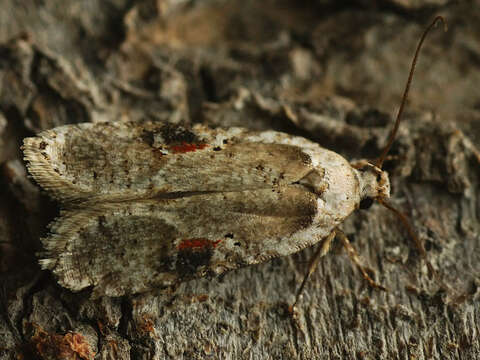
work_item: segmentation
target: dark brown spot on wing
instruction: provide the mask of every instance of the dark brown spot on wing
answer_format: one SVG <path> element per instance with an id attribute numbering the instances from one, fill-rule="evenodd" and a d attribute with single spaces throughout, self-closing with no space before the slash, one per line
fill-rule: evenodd
<path id="1" fill-rule="evenodd" d="M 141 136 L 142 141 L 149 145 L 151 147 L 153 147 L 154 143 L 154 131 L 144 130 Z"/>
<path id="2" fill-rule="evenodd" d="M 211 259 L 213 255 L 213 246 L 204 246 L 206 247 L 194 248 L 187 248 L 179 250 L 176 263 L 176 271 L 180 278 L 189 278 L 193 276 L 197 273 L 199 267 L 207 267 L 210 265 Z"/>
<path id="3" fill-rule="evenodd" d="M 200 142 L 196 135 L 192 132 L 180 126 L 172 124 L 167 123 L 160 128 L 160 132 L 164 140 L 167 145 L 171 144 L 180 143 L 195 143 Z"/>

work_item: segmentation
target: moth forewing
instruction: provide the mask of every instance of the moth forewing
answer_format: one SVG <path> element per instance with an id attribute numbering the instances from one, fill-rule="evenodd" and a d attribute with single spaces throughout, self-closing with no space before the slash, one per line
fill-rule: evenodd
<path id="1" fill-rule="evenodd" d="M 40 133 L 37 137 L 24 139 L 24 153 L 29 171 L 38 183 L 64 204 L 79 202 L 99 203 L 151 197 L 168 193 L 200 191 L 236 191 L 263 188 L 294 183 L 313 170 L 310 158 L 297 144 L 304 144 L 304 139 L 274 132 L 256 133 L 238 128 L 212 130 L 202 126 L 196 126 L 191 130 L 170 124 L 150 122 L 138 123 L 126 122 L 122 123 L 88 123 L 64 126 Z"/>

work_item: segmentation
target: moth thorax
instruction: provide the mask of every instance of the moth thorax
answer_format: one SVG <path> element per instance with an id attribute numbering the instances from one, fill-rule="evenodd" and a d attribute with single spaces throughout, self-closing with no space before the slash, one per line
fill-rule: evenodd
<path id="1" fill-rule="evenodd" d="M 390 197 L 390 184 L 389 177 L 387 172 L 382 170 L 370 163 L 366 163 L 365 165 L 361 167 L 357 170 L 359 182 L 360 194 L 361 200 L 369 199 L 373 200 L 379 198 L 384 199 Z"/>

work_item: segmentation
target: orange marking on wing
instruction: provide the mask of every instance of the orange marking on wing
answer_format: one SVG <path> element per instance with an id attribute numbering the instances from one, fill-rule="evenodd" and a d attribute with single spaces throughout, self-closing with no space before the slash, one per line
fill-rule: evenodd
<path id="1" fill-rule="evenodd" d="M 185 239 L 178 245 L 178 249 L 180 250 L 191 249 L 202 249 L 207 247 L 211 247 L 215 248 L 223 239 L 220 239 L 216 241 L 212 241 L 204 238 L 193 238 L 191 239 Z"/>
<path id="2" fill-rule="evenodd" d="M 183 142 L 183 143 L 179 145 L 175 145 L 171 146 L 171 149 L 173 153 L 185 153 L 203 149 L 209 145 L 207 144 L 195 144 Z"/>

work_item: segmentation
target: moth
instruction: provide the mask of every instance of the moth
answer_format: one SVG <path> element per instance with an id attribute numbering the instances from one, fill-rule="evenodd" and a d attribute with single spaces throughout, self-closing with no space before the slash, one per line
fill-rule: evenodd
<path id="1" fill-rule="evenodd" d="M 322 243 L 309 271 L 310 275 L 319 258 L 326 253 L 335 234 L 343 240 L 356 264 L 358 259 L 348 245 L 348 241 L 338 227 L 353 211 L 376 200 L 383 202 L 391 195 L 388 175 L 381 167 L 394 139 L 419 48 L 431 27 L 442 18 L 438 17 L 426 30 L 419 44 L 401 107 L 388 144 L 378 162 L 360 161 L 352 165 L 341 156 L 307 139 L 273 131 L 255 132 L 240 128 L 212 129 L 197 124 L 190 129 L 177 125 L 147 121 L 142 123 L 124 122 L 88 123 L 62 126 L 25 139 L 23 149 L 28 171 L 38 184 L 63 205 L 61 214 L 50 226 L 50 234 L 42 240 L 45 250 L 41 255 L 40 265 L 54 273 L 62 286 L 74 291 L 92 287 L 92 297 L 128 295 L 171 286 L 190 279 L 220 274 L 243 266 L 265 262 L 272 258 L 291 254 L 318 243 Z M 364 277 L 374 284 L 365 272 Z"/>

